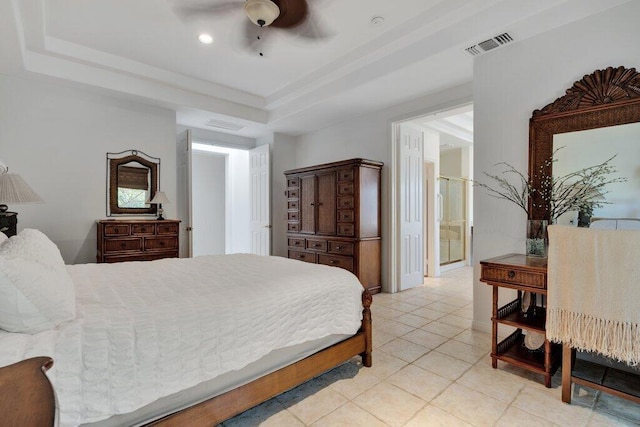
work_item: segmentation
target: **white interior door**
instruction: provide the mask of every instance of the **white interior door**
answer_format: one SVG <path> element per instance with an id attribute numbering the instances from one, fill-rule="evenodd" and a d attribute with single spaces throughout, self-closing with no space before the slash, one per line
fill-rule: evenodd
<path id="1" fill-rule="evenodd" d="M 400 253 L 399 291 L 405 290 L 420 285 L 424 282 L 423 206 L 423 179 L 424 149 L 423 132 L 406 124 L 401 124 L 397 133 L 399 139 L 398 144 L 400 164 L 399 196 L 400 216 Z"/>
<path id="2" fill-rule="evenodd" d="M 192 224 L 193 222 L 192 213 L 192 145 L 191 130 L 187 130 L 178 135 L 177 142 L 177 211 L 178 217 L 181 221 L 180 240 L 180 257 L 193 257 L 192 234 Z"/>
<path id="3" fill-rule="evenodd" d="M 270 213 L 270 165 L 269 150 L 270 146 L 265 144 L 250 151 L 250 171 L 251 193 L 251 225 L 252 245 L 251 249 L 252 253 L 260 255 L 270 255 L 270 237 L 271 232 Z"/>

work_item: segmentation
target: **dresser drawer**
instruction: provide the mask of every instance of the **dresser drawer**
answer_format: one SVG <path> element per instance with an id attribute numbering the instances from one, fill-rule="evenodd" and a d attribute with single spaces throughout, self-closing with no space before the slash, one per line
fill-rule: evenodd
<path id="1" fill-rule="evenodd" d="M 484 266 L 481 270 L 481 280 L 484 281 L 501 282 L 507 284 L 511 284 L 531 287 L 533 288 L 546 289 L 546 285 L 545 274 L 528 271 L 524 271 L 505 267 Z"/>
<path id="2" fill-rule="evenodd" d="M 170 234 L 177 235 L 179 234 L 179 224 L 177 223 L 160 223 L 156 225 L 157 234 L 160 235 Z"/>
<path id="3" fill-rule="evenodd" d="M 291 200 L 293 201 L 288 201 L 288 209 L 291 210 L 298 210 L 299 208 L 299 201 L 297 200 Z"/>
<path id="4" fill-rule="evenodd" d="M 288 223 L 288 231 L 293 232 L 298 232 L 300 229 L 299 223 L 295 222 L 297 223 Z"/>
<path id="5" fill-rule="evenodd" d="M 309 250 L 319 251 L 326 252 L 327 250 L 327 240 L 307 239 L 306 242 L 306 248 Z"/>
<path id="6" fill-rule="evenodd" d="M 319 254 L 318 257 L 318 264 L 328 265 L 342 268 L 353 272 L 354 268 L 353 258 L 351 257 L 335 255 L 331 255 Z"/>
<path id="7" fill-rule="evenodd" d="M 104 236 L 128 236 L 130 233 L 130 224 L 104 224 Z"/>
<path id="8" fill-rule="evenodd" d="M 354 170 L 352 169 L 346 169 L 342 170 L 338 170 L 338 181 L 353 181 L 354 177 Z"/>
<path id="9" fill-rule="evenodd" d="M 305 247 L 305 239 L 301 238 L 289 238 L 288 241 L 288 246 L 293 247 L 299 248 L 301 249 Z"/>
<path id="10" fill-rule="evenodd" d="M 311 263 L 315 263 L 316 261 L 316 254 L 314 253 L 300 251 L 290 250 L 288 252 L 288 258 L 302 261 Z"/>
<path id="11" fill-rule="evenodd" d="M 354 211 L 352 210 L 338 210 L 338 222 L 353 222 L 354 220 Z"/>
<path id="12" fill-rule="evenodd" d="M 178 247 L 178 237 L 149 237 L 144 239 L 144 247 L 145 251 L 177 249 Z"/>
<path id="13" fill-rule="evenodd" d="M 298 211 L 294 211 L 292 212 L 288 212 L 288 220 L 291 221 L 298 221 L 299 219 L 299 213 Z"/>
<path id="14" fill-rule="evenodd" d="M 151 235 L 155 234 L 155 225 L 153 224 L 132 224 L 131 227 L 132 235 Z"/>
<path id="15" fill-rule="evenodd" d="M 351 243 L 338 242 L 334 241 L 328 241 L 328 252 L 330 253 L 346 255 L 354 255 L 354 245 Z"/>
<path id="16" fill-rule="evenodd" d="M 104 257 L 104 262 L 109 263 L 121 262 L 136 261 L 149 261 L 173 257 L 174 258 L 178 258 L 178 252 L 174 250 L 174 253 L 161 252 L 157 253 L 144 253 L 128 255 L 110 255 Z"/>
<path id="17" fill-rule="evenodd" d="M 354 198 L 352 197 L 338 197 L 337 201 L 337 205 L 338 209 L 352 209 L 355 207 Z"/>
<path id="18" fill-rule="evenodd" d="M 105 252 L 109 253 L 110 252 L 137 251 L 142 251 L 142 238 L 111 238 L 105 239 L 104 246 Z"/>
<path id="19" fill-rule="evenodd" d="M 351 237 L 355 235 L 355 228 L 354 224 L 350 223 L 338 223 L 337 227 L 338 231 L 337 234 L 340 236 L 346 236 Z"/>
<path id="20" fill-rule="evenodd" d="M 299 185 L 299 180 L 296 176 L 295 178 L 288 178 L 287 181 L 287 186 L 290 187 L 298 187 Z"/>
<path id="21" fill-rule="evenodd" d="M 354 184 L 351 182 L 345 182 L 343 183 L 338 183 L 338 195 L 350 195 L 354 194 Z"/>
<path id="22" fill-rule="evenodd" d="M 288 190 L 287 193 L 287 197 L 290 199 L 298 199 L 299 197 L 299 190 L 295 189 L 296 190 Z"/>

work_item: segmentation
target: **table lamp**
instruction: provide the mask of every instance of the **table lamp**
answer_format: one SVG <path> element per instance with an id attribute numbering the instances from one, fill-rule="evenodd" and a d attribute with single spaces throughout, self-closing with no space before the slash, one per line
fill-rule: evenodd
<path id="1" fill-rule="evenodd" d="M 161 191 L 157 191 L 152 199 L 149 203 L 152 204 L 157 204 L 158 206 L 158 216 L 157 220 L 164 220 L 163 213 L 162 203 L 168 204 L 170 202 L 165 193 Z"/>
<path id="2" fill-rule="evenodd" d="M 17 233 L 17 212 L 8 212 L 8 204 L 18 204 L 43 203 L 43 199 L 30 187 L 20 175 L 13 173 L 8 173 L 8 169 L 0 162 L 0 230 L 10 237 Z"/>

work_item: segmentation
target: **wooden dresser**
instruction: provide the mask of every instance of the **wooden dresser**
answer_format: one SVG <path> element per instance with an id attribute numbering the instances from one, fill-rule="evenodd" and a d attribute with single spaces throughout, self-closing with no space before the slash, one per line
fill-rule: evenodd
<path id="1" fill-rule="evenodd" d="M 366 289 L 375 294 L 381 290 L 380 182 L 380 174 L 383 163 L 364 159 L 352 159 L 343 161 L 286 171 L 287 187 L 288 235 L 288 257 L 308 262 L 329 265 L 344 268 L 354 273 Z"/>
<path id="2" fill-rule="evenodd" d="M 127 261 L 144 261 L 175 257 L 179 256 L 179 220 L 98 220 L 97 225 L 97 263 L 107 263 Z"/>

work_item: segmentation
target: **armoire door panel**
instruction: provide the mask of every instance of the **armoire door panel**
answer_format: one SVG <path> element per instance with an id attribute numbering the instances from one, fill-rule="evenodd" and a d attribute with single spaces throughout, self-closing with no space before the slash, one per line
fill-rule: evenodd
<path id="1" fill-rule="evenodd" d="M 300 178 L 300 227 L 299 231 L 302 233 L 315 234 L 316 230 L 315 223 L 316 223 L 315 214 L 315 189 L 316 177 L 312 175 Z"/>
<path id="2" fill-rule="evenodd" d="M 334 172 L 326 174 L 321 174 L 317 175 L 318 182 L 317 191 L 317 233 L 325 235 L 336 235 L 336 176 Z"/>

